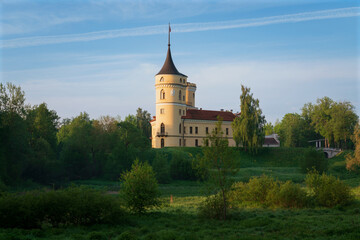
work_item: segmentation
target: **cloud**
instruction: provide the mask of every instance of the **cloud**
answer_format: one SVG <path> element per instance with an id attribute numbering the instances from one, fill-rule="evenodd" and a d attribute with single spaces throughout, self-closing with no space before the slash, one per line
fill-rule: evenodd
<path id="1" fill-rule="evenodd" d="M 316 20 L 353 17 L 360 16 L 360 7 L 350 7 L 348 8 L 342 8 L 318 11 L 306 12 L 300 13 L 268 17 L 249 19 L 243 19 L 228 21 L 214 22 L 198 23 L 176 24 L 172 25 L 172 31 L 180 33 L 185 32 L 192 32 L 229 29 L 238 28 L 244 28 L 261 26 L 284 23 L 293 23 Z M 167 25 L 157 25 L 153 26 L 120 29 L 83 33 L 62 35 L 46 36 L 42 36 L 22 38 L 3 40 L 1 47 L 4 48 L 16 48 L 32 46 L 37 46 L 51 44 L 92 41 L 106 39 L 134 36 L 141 36 L 161 34 L 165 33 L 167 30 Z"/>

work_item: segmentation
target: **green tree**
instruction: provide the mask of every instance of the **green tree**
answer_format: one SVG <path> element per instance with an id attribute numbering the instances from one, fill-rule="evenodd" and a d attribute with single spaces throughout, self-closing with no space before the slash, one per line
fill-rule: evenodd
<path id="1" fill-rule="evenodd" d="M 232 151 L 229 147 L 227 138 L 225 138 L 222 129 L 222 119 L 219 118 L 216 124 L 216 128 L 204 139 L 205 143 L 202 148 L 203 152 L 203 157 L 200 158 L 198 165 L 199 168 L 203 169 L 207 169 L 208 176 L 207 179 L 211 190 L 213 194 L 219 194 L 221 199 L 221 209 L 222 211 L 221 218 L 226 221 L 228 206 L 228 201 L 227 196 L 229 192 L 233 182 L 232 178 L 237 172 L 236 168 L 235 159 Z"/>
<path id="2" fill-rule="evenodd" d="M 288 147 L 302 147 L 306 144 L 306 140 L 304 136 L 304 131 L 305 123 L 304 121 L 299 114 L 295 113 L 287 113 L 283 118 L 280 125 L 279 132 L 281 143 L 283 146 Z"/>
<path id="3" fill-rule="evenodd" d="M 270 135 L 276 132 L 274 132 L 274 127 L 271 122 L 267 122 L 269 123 L 266 123 L 264 127 L 264 131 L 265 135 Z"/>
<path id="4" fill-rule="evenodd" d="M 20 88 L 10 83 L 4 84 L 0 83 L 0 177 L 4 183 L 8 185 L 20 180 L 26 165 L 27 160 L 31 153 L 29 143 L 29 135 L 27 131 L 26 122 L 24 119 L 27 107 L 25 104 L 25 94 Z"/>
<path id="5" fill-rule="evenodd" d="M 147 163 L 142 163 L 138 161 L 140 160 L 135 160 L 130 171 L 124 172 L 122 175 L 123 183 L 122 190 L 122 194 L 127 205 L 131 210 L 140 213 L 144 213 L 147 208 L 151 208 L 159 205 L 160 203 L 159 198 L 160 194 L 155 174 L 151 166 Z"/>
<path id="6" fill-rule="evenodd" d="M 171 179 L 170 176 L 170 167 L 168 162 L 168 158 L 166 154 L 157 152 L 156 155 L 156 156 L 152 164 L 154 172 L 155 172 L 158 182 L 164 184 L 169 183 Z"/>
<path id="7" fill-rule="evenodd" d="M 350 171 L 359 171 L 360 169 L 360 127 L 359 123 L 358 123 L 355 128 L 354 133 L 352 137 L 355 144 L 355 150 L 354 154 L 348 154 L 346 157 L 346 168 Z"/>
<path id="8" fill-rule="evenodd" d="M 233 132 L 233 136 L 235 141 L 237 145 L 242 144 L 246 151 L 248 147 L 250 151 L 256 151 L 259 146 L 262 146 L 264 139 L 264 132 L 263 128 L 265 123 L 266 123 L 265 118 L 262 114 L 262 111 L 259 106 L 259 100 L 253 98 L 253 94 L 250 93 L 250 88 L 247 88 L 242 85 L 242 93 L 240 97 L 241 106 L 240 104 L 241 113 L 239 117 L 235 118 L 232 124 Z"/>

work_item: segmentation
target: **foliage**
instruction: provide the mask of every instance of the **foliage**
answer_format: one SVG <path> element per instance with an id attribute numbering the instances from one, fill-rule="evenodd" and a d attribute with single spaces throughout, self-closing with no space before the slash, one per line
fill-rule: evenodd
<path id="1" fill-rule="evenodd" d="M 153 169 L 156 175 L 156 178 L 159 183 L 169 183 L 171 179 L 170 176 L 170 167 L 167 159 L 168 157 L 166 154 L 158 152 L 156 155 L 155 159 L 152 164 Z"/>
<path id="2" fill-rule="evenodd" d="M 358 172 L 360 169 L 360 124 L 358 123 L 355 128 L 354 133 L 352 137 L 355 144 L 355 151 L 353 155 L 352 154 L 348 154 L 346 157 L 346 169 L 350 171 Z"/>
<path id="3" fill-rule="evenodd" d="M 265 124 L 264 127 L 264 134 L 266 135 L 270 135 L 274 133 L 275 133 L 274 128 L 274 127 L 271 122 L 269 122 Z"/>
<path id="4" fill-rule="evenodd" d="M 285 183 L 281 183 L 272 189 L 270 191 L 267 197 L 267 201 L 269 201 L 271 205 L 284 208 L 299 208 L 306 207 L 308 204 L 309 199 L 308 199 L 306 191 L 298 184 L 295 184 L 291 181 L 286 181 Z"/>
<path id="5" fill-rule="evenodd" d="M 239 117 L 235 118 L 232 124 L 233 132 L 233 137 L 238 147 L 241 143 L 246 151 L 248 148 L 251 152 L 256 151 L 258 147 L 262 145 L 264 137 L 264 132 L 263 128 L 265 123 L 265 118 L 262 114 L 262 111 L 259 106 L 259 100 L 253 98 L 253 94 L 250 94 L 250 88 L 247 88 L 242 85 L 242 93 L 240 97 L 240 101 L 241 103 L 240 107 L 241 113 Z"/>
<path id="6" fill-rule="evenodd" d="M 337 205 L 346 205 L 353 201 L 353 197 L 350 188 L 339 179 L 335 177 L 324 173 L 321 175 L 315 170 L 311 171 L 306 177 L 305 182 L 307 186 L 310 190 L 311 194 L 314 198 L 317 205 L 328 207 L 333 207 Z"/>
<path id="7" fill-rule="evenodd" d="M 315 149 L 312 148 L 308 150 L 303 154 L 305 155 L 304 159 L 301 163 L 301 168 L 303 173 L 307 173 L 309 171 L 314 169 L 319 172 L 321 173 L 326 171 L 328 166 L 328 162 L 324 155 L 323 151 L 318 151 Z"/>
<path id="8" fill-rule="evenodd" d="M 196 172 L 192 165 L 192 159 L 190 154 L 185 152 L 175 151 L 177 152 L 173 152 L 172 157 L 170 164 L 170 174 L 172 179 L 177 180 L 195 180 L 197 179 Z"/>
<path id="9" fill-rule="evenodd" d="M 338 146 L 347 147 L 347 141 L 351 135 L 358 120 L 358 116 L 354 113 L 354 107 L 351 103 L 347 102 L 335 102 L 328 97 L 325 97 L 317 100 L 317 104 L 315 105 L 308 104 L 307 111 L 311 119 L 311 123 L 314 127 L 315 131 L 325 138 L 325 146 L 329 148 L 332 143 L 334 143 Z"/>
<path id="10" fill-rule="evenodd" d="M 279 129 L 279 133 L 282 146 L 287 147 L 302 147 L 307 145 L 307 140 L 305 137 L 305 129 L 306 123 L 302 117 L 298 114 L 294 113 L 287 113 L 283 118 L 280 125 Z"/>
<path id="11" fill-rule="evenodd" d="M 207 169 L 208 176 L 207 181 L 210 184 L 210 188 L 213 193 L 220 194 L 222 202 L 222 212 L 221 219 L 226 220 L 227 213 L 228 207 L 228 202 L 227 195 L 231 187 L 233 181 L 231 177 L 235 175 L 236 171 L 236 167 L 232 150 L 228 147 L 228 140 L 224 136 L 222 129 L 222 119 L 218 118 L 215 129 L 207 137 L 204 141 L 206 142 L 203 147 L 203 157 L 199 159 L 198 165 L 200 169 Z"/>
<path id="12" fill-rule="evenodd" d="M 159 198 L 160 194 L 155 174 L 151 166 L 147 163 L 140 163 L 139 160 L 135 160 L 130 171 L 124 172 L 122 175 L 123 182 L 122 191 L 122 195 L 128 207 L 133 211 L 140 213 L 144 213 L 148 207 L 149 208 L 156 206 L 160 204 Z"/>
<path id="13" fill-rule="evenodd" d="M 217 194 L 209 196 L 202 202 L 200 204 L 198 208 L 198 213 L 199 217 L 206 219 L 223 219 L 224 210 L 223 201 L 221 194 Z"/>
<path id="14" fill-rule="evenodd" d="M 0 226 L 6 228 L 37 228 L 46 226 L 89 225 L 101 223 L 118 223 L 124 219 L 124 213 L 121 209 L 118 201 L 113 197 L 91 189 L 80 187 L 71 187 L 66 189 L 54 191 L 31 191 L 24 194 L 7 194 L 0 197 Z"/>

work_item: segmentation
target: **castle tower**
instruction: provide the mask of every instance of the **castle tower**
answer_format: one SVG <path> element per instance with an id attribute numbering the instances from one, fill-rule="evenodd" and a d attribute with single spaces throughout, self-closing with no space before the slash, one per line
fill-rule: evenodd
<path id="1" fill-rule="evenodd" d="M 169 39 L 166 59 L 163 66 L 159 72 L 155 77 L 156 101 L 156 117 L 151 121 L 152 129 L 152 147 L 155 148 L 167 147 L 182 146 L 182 142 L 184 137 L 184 129 L 182 120 L 182 116 L 185 116 L 187 108 L 195 108 L 195 98 L 196 84 L 188 83 L 187 79 L 188 77 L 177 70 L 172 59 L 170 45 L 170 35 L 171 29 L 169 24 Z"/>

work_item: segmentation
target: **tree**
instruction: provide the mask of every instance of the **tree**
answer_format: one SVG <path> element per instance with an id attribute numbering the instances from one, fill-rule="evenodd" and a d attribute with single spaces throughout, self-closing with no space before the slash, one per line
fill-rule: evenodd
<path id="1" fill-rule="evenodd" d="M 122 176 L 123 181 L 122 192 L 124 199 L 128 207 L 133 211 L 140 213 L 144 213 L 147 208 L 151 208 L 160 204 L 159 198 L 160 194 L 157 181 L 155 175 L 151 166 L 147 163 L 141 163 L 137 158 L 133 164 L 131 170 L 123 173 Z"/>
<path id="2" fill-rule="evenodd" d="M 238 147 L 241 142 L 246 151 L 248 147 L 250 151 L 256 151 L 258 147 L 262 145 L 264 138 L 264 132 L 263 128 L 265 123 L 266 123 L 265 118 L 262 114 L 262 111 L 259 106 L 259 100 L 253 98 L 253 94 L 250 94 L 250 88 L 247 88 L 242 85 L 242 93 L 240 97 L 241 106 L 240 104 L 241 113 L 239 117 L 234 120 L 232 124 L 233 132 L 233 137 Z"/>
<path id="3" fill-rule="evenodd" d="M 233 181 L 231 177 L 237 172 L 234 158 L 233 153 L 229 147 L 227 138 L 225 138 L 222 129 L 222 119 L 218 117 L 218 121 L 216 124 L 216 128 L 204 139 L 205 143 L 203 147 L 203 157 L 201 157 L 197 167 L 201 169 L 206 169 L 208 174 L 207 180 L 210 185 L 213 194 L 220 194 L 221 202 L 221 218 L 225 221 L 227 216 L 228 202 L 227 195 L 232 185 Z"/>
<path id="4" fill-rule="evenodd" d="M 0 82 L 0 177 L 5 184 L 10 184 L 21 179 L 28 158 L 31 153 L 29 143 L 29 135 L 26 128 L 25 115 L 27 107 L 25 104 L 25 95 L 21 88 L 9 83 L 4 85 Z"/>
<path id="5" fill-rule="evenodd" d="M 265 135 L 270 135 L 274 133 L 274 127 L 271 122 L 267 123 L 266 123 L 264 127 L 264 131 Z"/>
<path id="6" fill-rule="evenodd" d="M 306 141 L 303 130 L 305 126 L 305 122 L 304 121 L 299 114 L 295 113 L 287 113 L 283 118 L 280 125 L 279 132 L 280 137 L 282 145 L 286 147 L 302 147 L 305 145 Z"/>
<path id="7" fill-rule="evenodd" d="M 352 171 L 359 171 L 360 167 L 360 126 L 359 122 L 358 122 L 355 128 L 354 133 L 352 137 L 354 139 L 352 139 L 355 144 L 355 150 L 354 154 L 348 154 L 346 157 L 346 166 L 347 170 Z"/>

